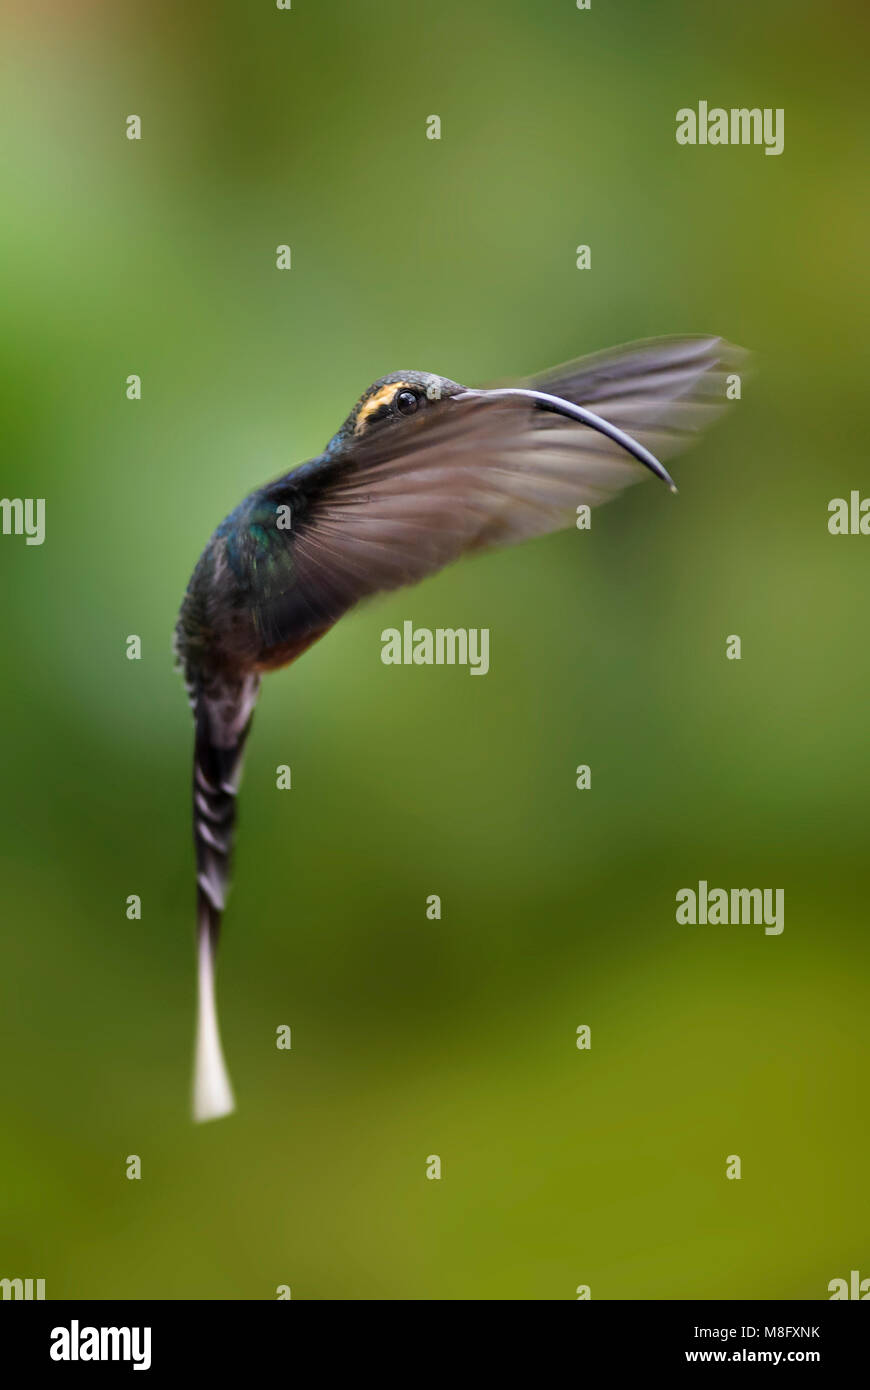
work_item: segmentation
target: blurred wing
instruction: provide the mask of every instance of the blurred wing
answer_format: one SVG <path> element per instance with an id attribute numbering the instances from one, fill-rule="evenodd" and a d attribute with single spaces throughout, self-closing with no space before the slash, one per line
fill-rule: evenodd
<path id="1" fill-rule="evenodd" d="M 362 597 L 415 582 L 464 554 L 574 525 L 578 504 L 599 505 L 651 473 L 611 441 L 589 427 L 539 409 L 526 398 L 482 397 L 463 400 L 446 398 L 435 407 L 376 432 L 360 443 L 351 460 L 328 462 L 308 474 L 294 514 L 292 585 L 260 603 L 259 621 L 263 635 L 273 642 L 301 629 L 327 626 Z M 532 385 L 591 408 L 646 443 L 661 458 L 680 447 L 724 405 L 724 363 L 734 351 L 716 339 L 666 339 L 595 355 L 537 379 Z"/>
<path id="2" fill-rule="evenodd" d="M 591 355 L 550 370 L 528 384 L 588 407 L 631 435 L 663 461 L 688 446 L 696 434 L 710 424 L 727 404 L 725 392 L 727 375 L 745 370 L 749 355 L 718 337 L 689 336 L 645 340 Z M 589 443 L 612 447 L 602 435 Z"/>

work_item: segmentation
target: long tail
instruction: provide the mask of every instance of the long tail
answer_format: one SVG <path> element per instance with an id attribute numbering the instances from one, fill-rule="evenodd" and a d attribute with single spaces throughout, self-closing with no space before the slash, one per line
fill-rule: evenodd
<path id="1" fill-rule="evenodd" d="M 221 920 L 227 895 L 236 816 L 236 796 L 242 769 L 242 757 L 259 685 L 258 677 L 251 677 L 235 686 L 210 693 L 198 692 L 194 704 L 196 726 L 193 783 L 193 817 L 197 872 L 197 911 L 198 999 L 193 1088 L 193 1119 L 201 1122 L 231 1113 L 236 1106 L 221 1046 L 215 994 L 215 963 Z"/>

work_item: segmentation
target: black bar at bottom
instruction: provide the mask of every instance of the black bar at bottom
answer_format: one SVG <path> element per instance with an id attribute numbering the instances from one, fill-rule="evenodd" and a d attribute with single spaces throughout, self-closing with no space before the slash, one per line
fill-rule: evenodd
<path id="1" fill-rule="evenodd" d="M 298 1302 L 96 1302 L 90 1301 L 0 1302 L 0 1330 L 4 1365 L 19 1363 L 21 1371 L 97 1375 L 108 1366 L 115 1375 L 135 1372 L 160 1377 L 168 1371 L 226 1375 L 260 1366 L 302 1370 L 303 1364 L 323 1371 L 345 1356 L 361 1370 L 403 1371 L 405 1377 L 425 1368 L 431 1374 L 442 1363 L 449 1377 L 457 1371 L 456 1348 L 450 1346 L 452 1329 L 461 1333 L 466 1350 L 460 1361 L 484 1359 L 490 1380 L 501 1353 L 511 1356 L 526 1342 L 538 1356 L 564 1352 L 578 1371 L 595 1357 L 600 1369 L 670 1371 L 678 1367 L 702 1371 L 709 1366 L 807 1366 L 826 1373 L 866 1366 L 867 1316 L 863 1309 L 835 1301 L 657 1302 L 579 1302 L 559 1311 L 554 1305 L 515 1305 L 506 1326 L 498 1303 L 443 1304 L 428 1312 L 424 1303 L 404 1303 L 398 1318 L 393 1305 L 342 1303 Z"/>

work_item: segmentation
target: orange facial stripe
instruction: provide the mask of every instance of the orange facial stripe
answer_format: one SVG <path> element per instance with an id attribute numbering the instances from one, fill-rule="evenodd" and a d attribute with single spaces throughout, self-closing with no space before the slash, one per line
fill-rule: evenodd
<path id="1" fill-rule="evenodd" d="M 410 382 L 396 381 L 383 386 L 367 400 L 360 410 L 354 429 L 354 434 L 359 434 L 365 427 L 367 419 L 382 406 L 389 403 L 400 389 L 410 389 Z"/>

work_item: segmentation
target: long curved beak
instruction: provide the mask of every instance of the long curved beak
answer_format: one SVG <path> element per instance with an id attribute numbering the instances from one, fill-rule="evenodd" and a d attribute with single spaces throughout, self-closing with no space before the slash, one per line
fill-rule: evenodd
<path id="1" fill-rule="evenodd" d="M 535 390 L 523 388 L 498 388 L 489 390 L 466 390 L 454 396 L 454 400 L 477 398 L 525 398 L 531 400 L 541 408 L 561 415 L 593 428 L 611 439 L 653 472 L 658 477 L 667 484 L 672 493 L 676 493 L 677 489 L 667 470 L 651 452 L 625 432 L 590 410 L 559 397 Z"/>

